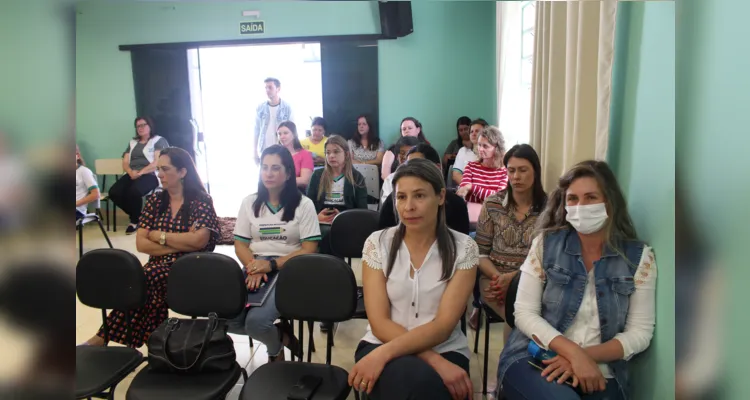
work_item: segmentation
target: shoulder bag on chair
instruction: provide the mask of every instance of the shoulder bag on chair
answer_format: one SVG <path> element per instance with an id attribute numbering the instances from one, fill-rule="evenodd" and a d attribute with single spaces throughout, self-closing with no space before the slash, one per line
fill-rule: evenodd
<path id="1" fill-rule="evenodd" d="M 219 318 L 216 313 L 210 313 L 208 319 L 184 319 L 170 318 L 165 321 L 150 335 L 148 342 L 148 364 L 153 371 L 192 374 L 196 373 L 225 371 L 231 369 L 236 359 L 233 341 L 227 334 L 227 321 Z"/>

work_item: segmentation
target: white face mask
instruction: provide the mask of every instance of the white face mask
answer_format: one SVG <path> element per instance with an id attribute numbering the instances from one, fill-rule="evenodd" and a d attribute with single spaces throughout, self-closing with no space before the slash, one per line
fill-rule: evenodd
<path id="1" fill-rule="evenodd" d="M 595 233 L 603 228 L 608 218 L 605 203 L 597 203 L 599 204 L 594 204 L 578 206 L 566 206 L 567 216 L 566 214 L 566 219 L 579 233 L 586 234 Z"/>

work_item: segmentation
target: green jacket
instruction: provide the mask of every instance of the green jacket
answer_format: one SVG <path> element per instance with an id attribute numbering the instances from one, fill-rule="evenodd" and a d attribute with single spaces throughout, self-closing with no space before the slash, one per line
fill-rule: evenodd
<path id="1" fill-rule="evenodd" d="M 344 211 L 350 209 L 367 209 L 367 190 L 364 176 L 354 168 L 352 172 L 355 183 L 350 182 L 347 180 L 344 185 L 344 207 L 335 207 L 340 211 Z M 317 213 L 328 207 L 324 204 L 325 196 L 324 191 L 319 199 L 317 195 L 321 179 L 324 168 L 314 171 L 307 189 L 307 196 L 314 202 Z"/>

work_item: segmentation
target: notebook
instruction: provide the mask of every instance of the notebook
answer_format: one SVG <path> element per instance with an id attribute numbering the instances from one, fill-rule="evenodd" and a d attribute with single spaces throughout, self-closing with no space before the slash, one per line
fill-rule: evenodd
<path id="1" fill-rule="evenodd" d="M 247 299 L 245 307 L 258 307 L 263 305 L 269 294 L 271 290 L 275 285 L 278 277 L 278 272 L 267 273 L 268 281 L 261 281 L 261 287 L 258 289 L 252 291 L 248 289 Z"/>

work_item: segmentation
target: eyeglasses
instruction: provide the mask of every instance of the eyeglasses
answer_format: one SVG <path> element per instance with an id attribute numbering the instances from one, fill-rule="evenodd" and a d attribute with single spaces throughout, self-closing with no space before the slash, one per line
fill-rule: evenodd
<path id="1" fill-rule="evenodd" d="M 137 123 L 136 128 L 142 128 L 148 126 L 148 124 L 146 123 L 140 123 L 142 124 L 138 124 Z"/>

